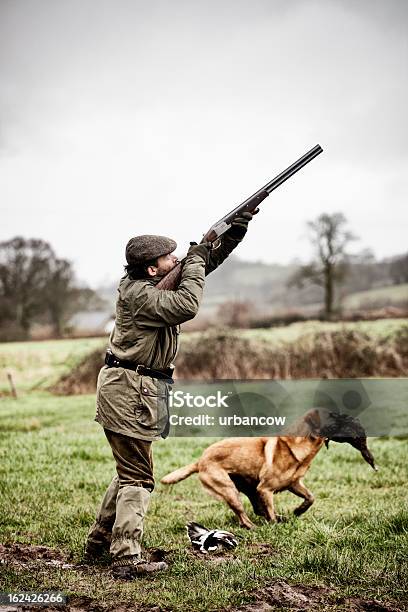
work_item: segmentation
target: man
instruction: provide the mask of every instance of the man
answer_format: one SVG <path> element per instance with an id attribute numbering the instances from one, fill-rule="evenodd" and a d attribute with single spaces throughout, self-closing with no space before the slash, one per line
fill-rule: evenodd
<path id="1" fill-rule="evenodd" d="M 97 562 L 109 548 L 112 559 L 111 564 L 113 577 L 131 580 L 139 575 L 166 569 L 168 565 L 162 561 L 144 560 L 141 555 L 141 543 L 143 532 L 143 522 L 154 486 L 151 442 L 168 436 L 168 395 L 178 344 L 179 326 L 197 315 L 205 282 L 205 276 L 217 268 L 244 237 L 253 214 L 245 212 L 233 222 L 230 229 L 215 243 L 191 244 L 183 265 L 181 280 L 176 291 L 159 290 L 155 285 L 179 262 L 173 253 L 177 246 L 174 240 L 161 236 L 139 236 L 131 239 L 126 246 L 127 273 L 119 283 L 115 326 L 111 334 L 104 367 L 100 371 L 97 386 L 97 411 L 95 420 L 102 425 L 114 457 L 117 471 L 105 494 L 97 517 L 89 532 L 85 550 L 85 559 L 89 562 Z"/>

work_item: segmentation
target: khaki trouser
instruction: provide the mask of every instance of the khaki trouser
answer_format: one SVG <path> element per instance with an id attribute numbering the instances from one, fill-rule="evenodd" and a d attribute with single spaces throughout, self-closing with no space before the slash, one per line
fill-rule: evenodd
<path id="1" fill-rule="evenodd" d="M 110 552 L 114 558 L 130 555 L 141 555 L 141 542 L 143 534 L 143 521 L 149 504 L 150 494 L 154 487 L 153 466 L 151 448 L 151 442 L 140 440 L 112 432 L 106 429 L 105 434 L 111 447 L 116 463 L 117 476 L 114 477 L 105 493 L 97 517 L 88 534 L 88 541 L 94 544 L 104 546 L 110 542 Z"/>

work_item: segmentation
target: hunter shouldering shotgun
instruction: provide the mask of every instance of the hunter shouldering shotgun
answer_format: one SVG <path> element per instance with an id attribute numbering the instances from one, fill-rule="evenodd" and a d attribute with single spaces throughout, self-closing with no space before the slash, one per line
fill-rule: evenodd
<path id="1" fill-rule="evenodd" d="M 213 225 L 204 235 L 200 244 L 192 242 L 185 258 L 180 262 L 173 253 L 178 246 L 172 238 L 154 235 L 144 235 L 131 238 L 126 247 L 126 274 L 121 278 L 118 289 L 115 326 L 110 337 L 104 365 L 99 373 L 96 400 L 96 421 L 100 423 L 109 442 L 116 465 L 116 474 L 105 493 L 96 519 L 89 532 L 85 548 L 84 561 L 88 563 L 98 563 L 109 557 L 114 578 L 132 580 L 144 574 L 167 569 L 167 564 L 162 558 L 143 558 L 141 546 L 144 519 L 154 484 L 151 442 L 168 437 L 169 429 L 168 399 L 178 345 L 179 326 L 197 315 L 205 283 L 205 277 L 219 266 L 244 238 L 250 221 L 257 212 L 259 204 L 275 189 L 323 151 L 318 144 L 302 157 Z"/>

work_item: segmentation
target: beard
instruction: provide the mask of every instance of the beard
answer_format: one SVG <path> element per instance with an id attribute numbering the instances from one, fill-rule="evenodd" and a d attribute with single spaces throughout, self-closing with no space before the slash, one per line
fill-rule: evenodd
<path id="1" fill-rule="evenodd" d="M 165 267 L 161 267 L 157 268 L 156 274 L 156 278 L 157 277 L 161 278 L 167 275 L 170 271 L 174 269 L 179 262 L 178 259 L 174 264 L 166 265 Z"/>

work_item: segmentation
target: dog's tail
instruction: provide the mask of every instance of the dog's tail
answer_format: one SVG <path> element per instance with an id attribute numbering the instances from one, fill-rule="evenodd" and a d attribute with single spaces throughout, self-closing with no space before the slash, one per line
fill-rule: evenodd
<path id="1" fill-rule="evenodd" d="M 173 484 L 180 481 L 185 479 L 194 473 L 198 472 L 198 462 L 196 462 L 180 468 L 168 474 L 161 479 L 161 483 L 166 484 Z"/>

